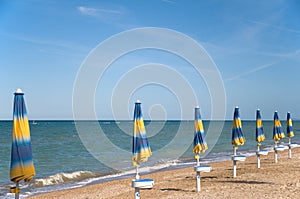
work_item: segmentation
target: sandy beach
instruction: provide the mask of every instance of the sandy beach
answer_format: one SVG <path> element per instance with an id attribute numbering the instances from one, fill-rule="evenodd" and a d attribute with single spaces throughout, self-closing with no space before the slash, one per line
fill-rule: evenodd
<path id="1" fill-rule="evenodd" d="M 201 173 L 201 192 L 196 192 L 196 175 L 192 167 L 181 169 L 158 172 L 143 176 L 140 178 L 150 178 L 154 179 L 155 183 L 154 187 L 150 190 L 141 190 L 141 198 L 155 199 L 170 198 L 252 198 L 298 198 L 300 194 L 300 148 L 296 148 L 292 150 L 292 159 L 288 159 L 288 150 L 279 153 L 278 158 L 278 163 L 274 164 L 274 153 L 270 153 L 266 156 L 261 156 L 261 168 L 257 170 L 257 161 L 256 156 L 248 157 L 245 162 L 238 162 L 237 169 L 237 177 L 233 179 L 232 161 L 219 162 L 209 164 L 214 169 L 209 173 Z M 131 179 L 124 179 L 73 189 L 60 191 L 29 197 L 31 199 L 69 199 L 84 199 L 115 198 L 130 199 L 134 198 L 134 190 L 131 186 Z"/>

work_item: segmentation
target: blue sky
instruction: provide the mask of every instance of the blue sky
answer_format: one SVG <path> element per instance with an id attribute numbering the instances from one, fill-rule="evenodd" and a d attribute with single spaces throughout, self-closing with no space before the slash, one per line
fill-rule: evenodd
<path id="1" fill-rule="evenodd" d="M 41 1 L 36 0 L 18 1 L 0 0 L 0 81 L 0 119 L 12 119 L 12 111 L 13 93 L 17 87 L 24 89 L 29 119 L 73 119 L 72 107 L 74 84 L 81 65 L 93 49 L 102 42 L 114 35 L 134 28 L 151 27 L 167 28 L 185 34 L 201 44 L 216 64 L 223 81 L 226 95 L 226 119 L 232 119 L 234 106 L 240 106 L 241 119 L 255 119 L 255 110 L 260 107 L 263 119 L 272 119 L 274 111 L 278 110 L 281 119 L 285 119 L 287 111 L 291 111 L 293 119 L 300 119 L 300 79 L 300 2 L 295 0 L 253 1 L 188 1 L 166 0 L 144 1 Z M 111 114 L 111 94 L 116 85 L 128 71 L 139 65 L 150 63 L 164 64 L 177 71 L 185 77 L 195 92 L 204 119 L 210 119 L 211 101 L 205 82 L 200 76 L 195 75 L 193 69 L 181 59 L 169 53 L 153 50 L 142 50 L 144 51 L 131 53 L 121 58 L 109 68 L 97 88 L 95 100 L 96 113 L 99 119 L 131 119 L 133 102 L 138 98 L 143 102 L 144 118 L 161 119 L 193 119 L 193 108 L 181 109 L 175 93 L 158 85 L 147 85 L 132 92 L 128 99 L 114 99 L 116 103 L 125 100 L 129 107 L 125 110 L 116 108 Z"/>

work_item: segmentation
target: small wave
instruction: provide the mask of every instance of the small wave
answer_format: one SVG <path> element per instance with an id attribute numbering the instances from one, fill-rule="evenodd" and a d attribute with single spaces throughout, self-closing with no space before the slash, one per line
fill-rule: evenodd
<path id="1" fill-rule="evenodd" d="M 101 175 L 98 173 L 93 172 L 89 171 L 75 171 L 77 172 L 67 173 L 59 173 L 45 178 L 37 179 L 34 180 L 33 185 L 35 187 L 39 187 L 55 185 L 64 183 L 80 181 L 90 178 L 97 177 Z"/>

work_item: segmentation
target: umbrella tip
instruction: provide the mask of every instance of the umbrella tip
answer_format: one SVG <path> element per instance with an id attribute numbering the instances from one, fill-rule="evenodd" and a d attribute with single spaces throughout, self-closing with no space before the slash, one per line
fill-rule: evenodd
<path id="1" fill-rule="evenodd" d="M 17 89 L 16 89 L 15 93 L 23 93 L 21 89 L 19 88 Z"/>

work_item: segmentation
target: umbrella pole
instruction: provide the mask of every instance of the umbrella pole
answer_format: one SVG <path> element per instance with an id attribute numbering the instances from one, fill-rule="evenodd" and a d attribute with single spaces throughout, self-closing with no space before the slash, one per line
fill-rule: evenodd
<path id="1" fill-rule="evenodd" d="M 200 180 L 201 180 L 200 171 L 196 171 L 196 184 L 197 192 L 200 192 L 201 191 Z M 196 161 L 196 166 L 199 167 L 200 165 L 200 155 L 197 153 L 195 157 Z"/>
<path id="2" fill-rule="evenodd" d="M 197 192 L 200 192 L 201 191 L 200 178 L 201 180 L 200 171 L 197 171 Z"/>
<path id="3" fill-rule="evenodd" d="M 140 179 L 140 177 L 138 171 L 138 166 L 136 166 L 136 177 L 135 175 L 136 179 Z"/>
<path id="4" fill-rule="evenodd" d="M 276 164 L 278 161 L 277 160 L 278 156 L 277 151 L 277 143 L 275 140 L 274 154 L 274 159 Z"/>
<path id="5" fill-rule="evenodd" d="M 16 188 L 15 199 L 19 199 L 19 190 L 18 192 L 19 188 L 19 182 L 16 182 Z"/>
<path id="6" fill-rule="evenodd" d="M 197 159 L 197 166 L 200 166 L 200 157 L 198 153 L 197 157 L 196 161 Z"/>
<path id="7" fill-rule="evenodd" d="M 257 153 L 258 151 L 257 156 L 257 168 L 260 168 L 260 157 L 259 153 L 260 149 L 260 143 L 258 143 L 257 148 Z"/>
<path id="8" fill-rule="evenodd" d="M 135 189 L 135 193 L 134 198 L 136 199 L 140 199 L 140 190 L 137 186 Z"/>
<path id="9" fill-rule="evenodd" d="M 237 154 L 237 148 L 239 147 L 235 146 L 233 147 L 234 151 L 234 156 L 238 155 Z"/>
<path id="10" fill-rule="evenodd" d="M 233 176 L 235 179 L 236 175 L 236 160 L 233 160 Z M 235 146 L 233 147 L 234 151 L 234 156 L 236 156 L 237 152 L 236 154 L 237 148 L 237 146 Z"/>
<path id="11" fill-rule="evenodd" d="M 289 158 L 290 160 L 292 156 L 291 145 L 291 138 L 289 136 L 289 141 L 288 145 L 289 149 Z"/>
<path id="12" fill-rule="evenodd" d="M 139 187 L 135 187 L 134 199 L 140 199 L 140 188 Z M 135 175 L 136 180 L 140 179 L 140 177 L 138 171 L 138 166 L 136 166 L 136 177 Z"/>

